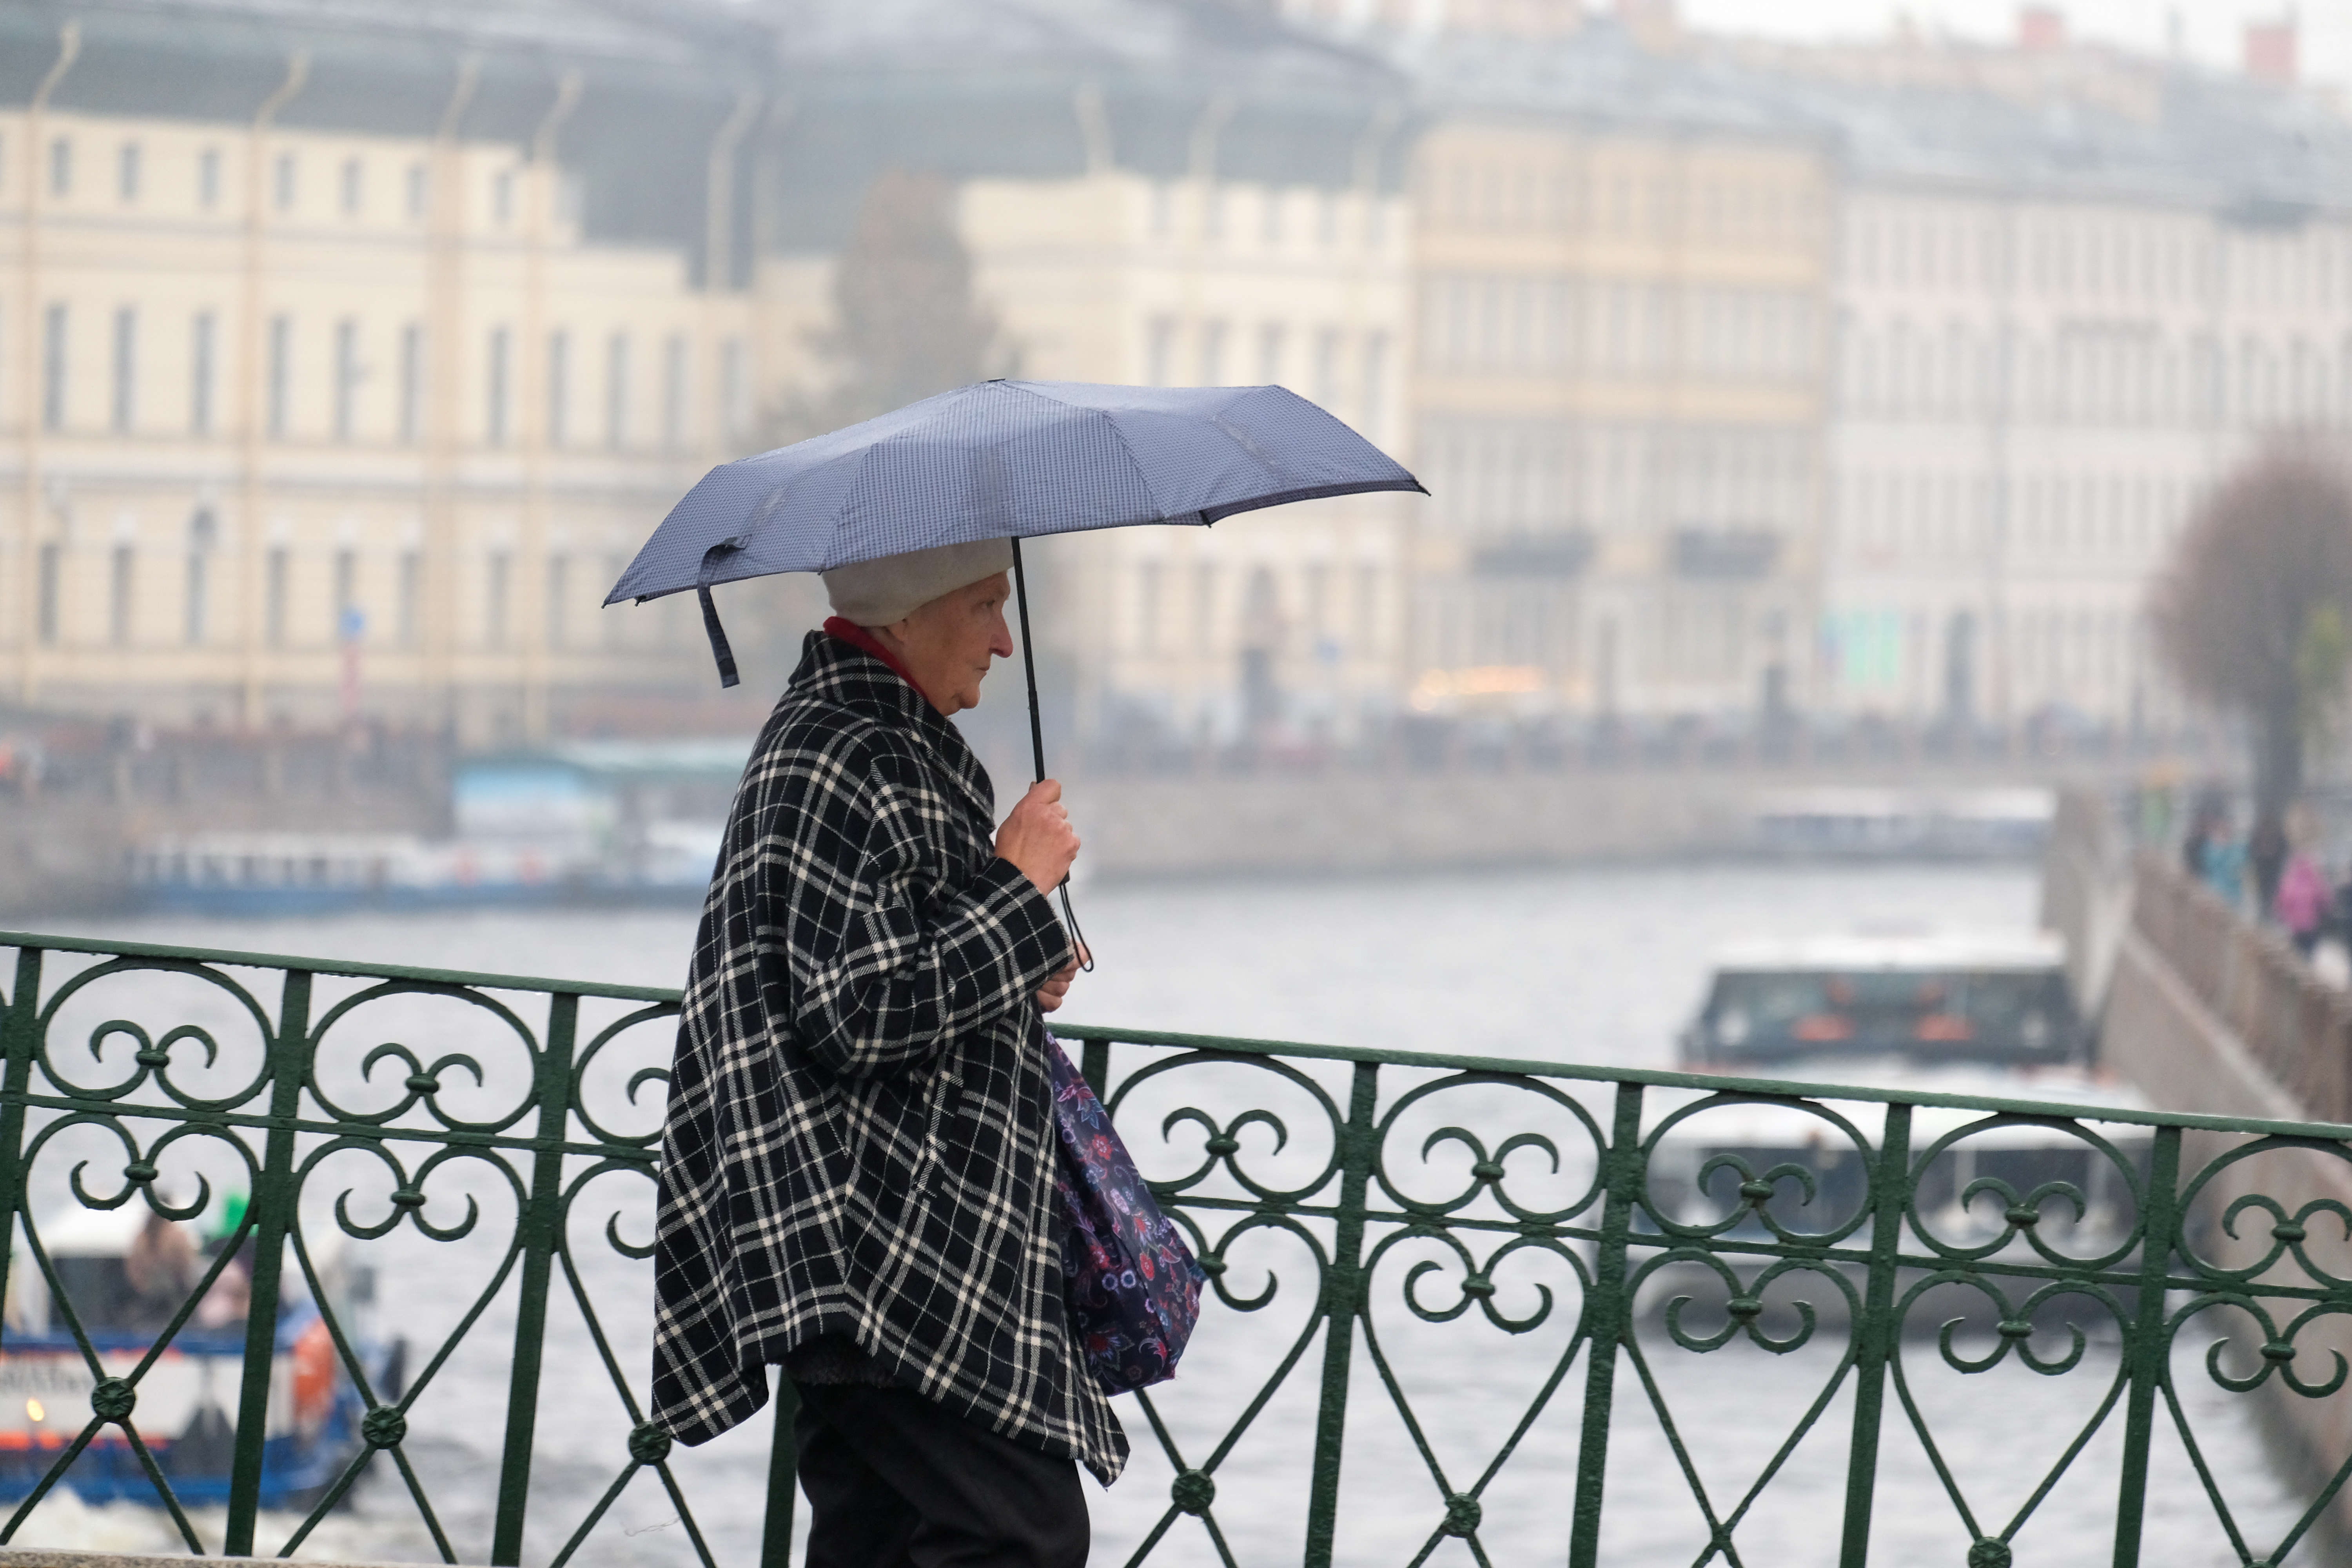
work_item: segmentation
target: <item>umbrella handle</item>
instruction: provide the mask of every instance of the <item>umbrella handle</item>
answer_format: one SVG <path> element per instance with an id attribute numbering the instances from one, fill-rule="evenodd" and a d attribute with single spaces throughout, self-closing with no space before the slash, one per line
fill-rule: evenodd
<path id="1" fill-rule="evenodd" d="M 1046 777 L 1042 735 L 1040 710 L 1030 625 L 1021 541 L 1016 537 L 1010 539 L 1024 670 L 1035 782 L 1042 783 Z M 1081 971 L 1090 973 L 1096 968 L 1091 949 L 1084 938 L 1072 907 L 1066 877 L 1057 889 L 1065 920 L 1079 952 Z"/>

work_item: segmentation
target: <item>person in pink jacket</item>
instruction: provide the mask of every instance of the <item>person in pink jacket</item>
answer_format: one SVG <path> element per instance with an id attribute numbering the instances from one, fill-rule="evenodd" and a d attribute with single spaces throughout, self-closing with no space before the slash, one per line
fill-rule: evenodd
<path id="1" fill-rule="evenodd" d="M 2319 941 L 2331 898 L 2328 883 L 2309 849 L 2300 844 L 2292 850 L 2283 870 L 2273 902 L 2273 912 L 2300 952 L 2308 957 Z"/>

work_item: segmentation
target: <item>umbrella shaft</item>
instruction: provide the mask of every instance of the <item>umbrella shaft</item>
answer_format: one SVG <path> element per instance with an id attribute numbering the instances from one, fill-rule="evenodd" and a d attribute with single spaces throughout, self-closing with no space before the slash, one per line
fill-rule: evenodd
<path id="1" fill-rule="evenodd" d="M 1036 677 L 1031 634 L 1021 542 L 1017 537 L 1010 540 L 1024 670 L 1035 779 L 1040 783 L 1046 777 Z"/>

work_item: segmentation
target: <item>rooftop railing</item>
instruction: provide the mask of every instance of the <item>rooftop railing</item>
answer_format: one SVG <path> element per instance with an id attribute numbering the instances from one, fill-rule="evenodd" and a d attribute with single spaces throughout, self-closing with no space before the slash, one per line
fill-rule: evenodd
<path id="1" fill-rule="evenodd" d="M 2225 1561 L 2305 1562 L 2352 1464 L 2248 1494 L 2245 1394 L 2272 1382 L 2312 1400 L 2344 1400 L 2352 1301 L 2352 1209 L 2266 1198 L 2264 1175 L 2347 1163 L 2347 1129 L 2058 1103 L 1063 1026 L 1159 1191 L 1195 1239 L 1215 1297 L 1178 1380 L 1118 1405 L 1138 1448 L 1129 1477 L 1096 1503 L 1097 1560 L 1134 1563 L 1929 1563 L 2105 1560 L 2126 1565 L 2203 1531 Z M 16 960 L 0 1001 L 0 1209 L 13 1219 L 0 1353 L 0 1542 L 19 1538 L 59 1486 L 153 1504 L 189 1551 L 289 1554 L 362 1525 L 456 1563 L 655 1560 L 782 1565 L 791 1554 L 795 1490 L 788 1386 L 752 1427 L 688 1452 L 645 1419 L 653 1182 L 676 994 L 643 988 L 0 933 Z"/>

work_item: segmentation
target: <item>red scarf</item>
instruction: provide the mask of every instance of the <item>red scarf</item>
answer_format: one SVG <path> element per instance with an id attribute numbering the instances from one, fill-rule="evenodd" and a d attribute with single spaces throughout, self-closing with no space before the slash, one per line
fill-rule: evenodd
<path id="1" fill-rule="evenodd" d="M 904 664 L 867 628 L 855 624 L 838 616 L 828 617 L 822 628 L 827 634 L 878 658 L 929 702 L 929 695 Z"/>

